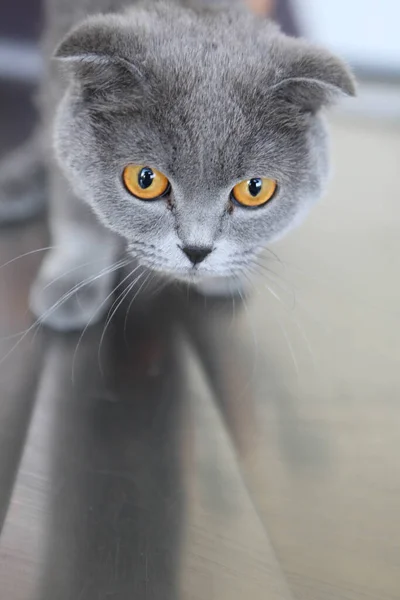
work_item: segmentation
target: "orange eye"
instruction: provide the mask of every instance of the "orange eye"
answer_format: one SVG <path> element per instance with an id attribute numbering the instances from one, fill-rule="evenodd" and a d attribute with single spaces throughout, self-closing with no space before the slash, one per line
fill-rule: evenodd
<path id="1" fill-rule="evenodd" d="M 169 188 L 170 184 L 168 179 L 160 172 L 155 169 L 145 166 L 129 165 L 125 167 L 123 174 L 123 181 L 128 191 L 136 197 L 142 200 L 154 200 L 159 198 L 165 194 Z"/>
<path id="2" fill-rule="evenodd" d="M 272 199 L 277 189 L 277 183 L 275 180 L 266 178 L 256 178 L 244 181 L 235 186 L 232 192 L 233 196 L 237 203 L 245 207 L 252 208 L 260 207 L 264 205 Z"/>

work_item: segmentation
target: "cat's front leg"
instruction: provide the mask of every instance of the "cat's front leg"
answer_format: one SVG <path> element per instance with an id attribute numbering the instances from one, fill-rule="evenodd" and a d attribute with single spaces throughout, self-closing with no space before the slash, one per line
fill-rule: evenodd
<path id="1" fill-rule="evenodd" d="M 53 248 L 45 258 L 31 292 L 30 303 L 31 309 L 41 322 L 57 331 L 70 331 L 79 330 L 100 320 L 108 309 L 112 297 L 111 293 L 116 276 L 118 259 L 121 255 L 121 244 L 119 239 L 101 226 L 90 209 L 73 195 L 61 174 L 54 174 L 52 185 L 53 203 L 50 222 Z"/>

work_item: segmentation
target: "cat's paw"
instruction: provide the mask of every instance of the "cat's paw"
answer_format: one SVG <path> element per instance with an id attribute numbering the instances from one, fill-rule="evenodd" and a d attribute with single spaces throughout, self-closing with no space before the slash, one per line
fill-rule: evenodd
<path id="1" fill-rule="evenodd" d="M 42 212 L 46 204 L 46 174 L 41 155 L 35 148 L 35 141 L 33 140 L 13 152 L 0 161 L 0 226 L 31 218 Z"/>
<path id="2" fill-rule="evenodd" d="M 93 263 L 89 266 L 81 266 L 74 264 L 64 256 L 53 252 L 46 259 L 32 288 L 30 298 L 30 308 L 40 323 L 60 332 L 78 331 L 101 320 L 111 304 L 113 284 L 115 280 L 115 271 L 105 273 L 104 264 Z"/>

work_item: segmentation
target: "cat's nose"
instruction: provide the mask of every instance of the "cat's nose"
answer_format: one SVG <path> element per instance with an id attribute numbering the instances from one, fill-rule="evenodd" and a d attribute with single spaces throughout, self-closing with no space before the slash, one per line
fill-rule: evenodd
<path id="1" fill-rule="evenodd" d="M 182 250 L 192 263 L 194 266 L 203 262 L 212 251 L 212 248 L 208 247 L 185 246 L 187 247 L 182 247 Z"/>

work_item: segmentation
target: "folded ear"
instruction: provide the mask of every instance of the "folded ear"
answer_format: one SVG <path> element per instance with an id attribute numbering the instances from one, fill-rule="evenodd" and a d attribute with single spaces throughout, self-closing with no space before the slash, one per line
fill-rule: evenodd
<path id="1" fill-rule="evenodd" d="M 301 40 L 294 40 L 286 37 L 285 46 L 278 54 L 280 58 L 277 71 L 281 80 L 272 86 L 271 92 L 293 104 L 297 105 L 302 111 L 315 113 L 324 106 L 334 103 L 341 95 L 355 96 L 356 92 L 355 80 L 349 68 L 338 58 L 326 50 L 317 48 Z"/>
<path id="2" fill-rule="evenodd" d="M 85 20 L 68 34 L 54 52 L 54 58 L 64 63 L 75 78 L 83 84 L 99 87 L 105 86 L 128 77 L 140 78 L 142 74 L 138 65 L 140 61 L 139 53 L 132 30 L 128 28 L 123 18 L 117 15 L 99 15 Z"/>

